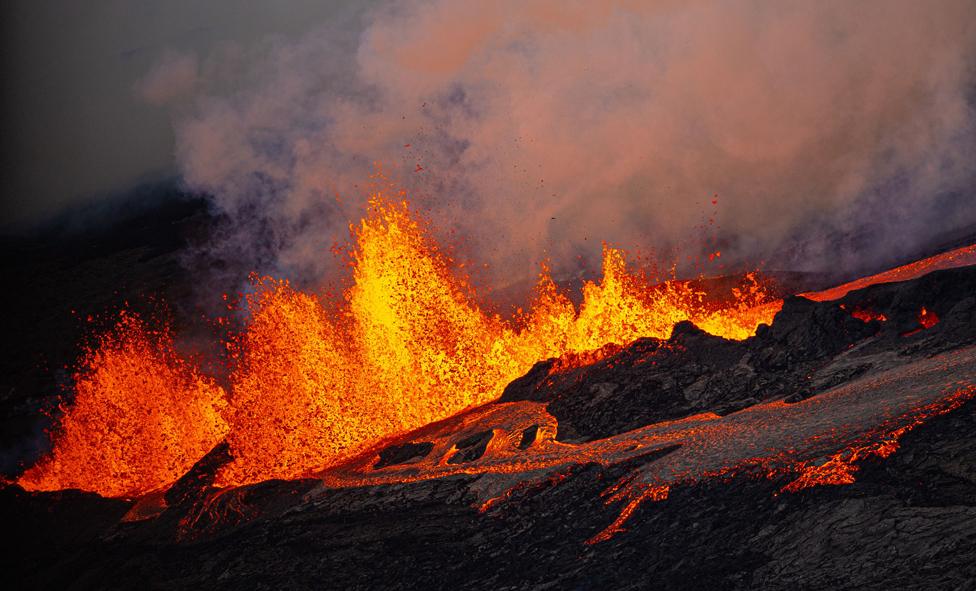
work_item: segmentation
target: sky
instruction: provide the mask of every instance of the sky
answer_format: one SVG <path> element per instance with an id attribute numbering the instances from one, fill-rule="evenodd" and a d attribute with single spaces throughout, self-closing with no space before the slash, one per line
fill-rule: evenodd
<path id="1" fill-rule="evenodd" d="M 170 0 L 163 2 L 148 0 L 7 0 L 2 6 L 2 67 L 3 77 L 2 128 L 2 169 L 3 220 L 8 223 L 38 221 L 64 207 L 108 192 L 119 191 L 141 181 L 176 175 L 172 116 L 139 86 L 146 73 L 170 54 L 205 56 L 224 47 L 253 47 L 276 37 L 291 38 L 328 19 L 351 2 L 311 0 L 206 0 Z"/>
<path id="2" fill-rule="evenodd" d="M 335 273 L 335 261 L 324 254 L 363 213 L 372 174 L 379 169 L 408 194 L 440 240 L 464 237 L 464 256 L 488 265 L 488 280 L 500 288 L 532 278 L 545 258 L 557 275 L 598 267 L 602 243 L 682 261 L 721 249 L 721 265 L 768 265 L 813 272 L 862 269 L 909 254 L 921 246 L 976 225 L 976 4 L 970 0 L 777 1 L 741 0 L 496 0 L 257 1 L 85 2 L 14 0 L 4 6 L 3 185 L 5 225 L 37 221 L 68 206 L 148 180 L 176 176 L 186 189 L 207 194 L 225 223 L 203 255 L 313 284 Z"/>

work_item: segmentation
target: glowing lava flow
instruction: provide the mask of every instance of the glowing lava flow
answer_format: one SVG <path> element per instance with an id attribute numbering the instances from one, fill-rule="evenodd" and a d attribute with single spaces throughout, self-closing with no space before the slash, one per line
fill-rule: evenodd
<path id="1" fill-rule="evenodd" d="M 434 447 L 421 457 L 399 464 L 376 468 L 378 454 L 371 452 L 320 474 L 327 487 L 362 486 L 410 482 L 461 474 L 494 475 L 481 489 L 483 509 L 491 508 L 527 482 L 548 480 L 568 466 L 588 462 L 610 465 L 674 448 L 671 452 L 646 462 L 605 491 L 606 503 L 623 503 L 618 519 L 590 540 L 593 544 L 610 538 L 645 500 L 665 500 L 673 486 L 742 474 L 768 478 L 795 475 L 784 490 L 795 492 L 811 486 L 850 483 L 858 463 L 871 456 L 886 457 L 896 449 L 899 437 L 929 418 L 952 411 L 976 395 L 976 348 L 968 348 L 897 366 L 869 378 L 863 378 L 794 404 L 777 401 L 757 405 L 724 417 L 709 413 L 650 425 L 622 434 L 582 444 L 556 442 L 556 421 L 541 403 L 525 402 L 486 405 L 386 443 L 431 442 Z M 463 442 L 485 433 L 492 435 L 480 457 L 462 462 L 452 461 Z M 526 429 L 537 429 L 535 437 L 526 446 Z"/>
<path id="2" fill-rule="evenodd" d="M 169 484 L 177 479 L 224 437 L 228 427 L 221 414 L 225 403 L 224 392 L 210 380 L 201 376 L 175 353 L 169 333 L 151 333 L 136 315 L 123 311 L 115 328 L 100 338 L 97 348 L 88 352 L 75 379 L 75 397 L 72 404 L 62 406 L 63 416 L 54 434 L 52 452 L 23 474 L 18 483 L 27 490 L 54 490 L 76 488 L 96 492 L 105 496 L 136 496 Z"/>
<path id="3" fill-rule="evenodd" d="M 800 294 L 801 296 L 814 301 L 832 301 L 844 297 L 847 293 L 876 284 L 905 281 L 916 278 L 934 271 L 972 265 L 976 264 L 976 244 L 949 251 L 882 272 L 878 274 L 858 279 L 823 291 Z"/>

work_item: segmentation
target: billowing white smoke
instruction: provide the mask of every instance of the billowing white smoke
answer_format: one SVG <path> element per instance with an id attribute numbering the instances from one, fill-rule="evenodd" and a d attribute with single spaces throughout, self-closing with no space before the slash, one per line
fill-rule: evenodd
<path id="1" fill-rule="evenodd" d="M 976 221 L 973 193 L 961 194 L 974 178 L 972 91 L 976 1 L 757 2 L 502 0 L 397 1 L 329 25 L 303 39 L 266 46 L 261 54 L 209 59 L 200 76 L 245 80 L 235 92 L 210 92 L 177 119 L 178 159 L 190 187 L 210 192 L 230 222 L 213 247 L 246 264 L 315 282 L 330 268 L 329 247 L 359 215 L 369 175 L 377 161 L 434 220 L 436 229 L 465 237 L 471 257 L 489 263 L 495 285 L 528 278 L 547 255 L 557 271 L 597 256 L 602 239 L 626 247 L 665 249 L 693 247 L 717 193 L 717 224 L 725 242 L 723 258 L 794 262 L 786 249 L 810 269 L 832 269 L 913 245 L 953 226 Z M 836 237 L 854 232 L 872 236 L 869 245 L 853 242 L 838 250 Z"/>

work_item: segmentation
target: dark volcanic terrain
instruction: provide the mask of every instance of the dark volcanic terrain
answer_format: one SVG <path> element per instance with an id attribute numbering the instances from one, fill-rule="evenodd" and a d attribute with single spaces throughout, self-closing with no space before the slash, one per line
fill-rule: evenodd
<path id="1" fill-rule="evenodd" d="M 772 325 L 746 341 L 734 342 L 707 335 L 689 323 L 678 324 L 669 340 L 641 339 L 592 364 L 562 370 L 546 360 L 509 385 L 500 401 L 399 438 L 319 480 L 273 481 L 225 491 L 210 487 L 215 469 L 228 460 L 227 445 L 220 445 L 169 490 L 134 500 L 107 499 L 77 491 L 30 494 L 11 484 L 0 489 L 4 572 L 9 588 L 92 589 L 281 589 L 286 588 L 347 589 L 973 589 L 976 578 L 976 399 L 928 419 L 903 435 L 893 456 L 862 459 L 854 483 L 784 492 L 796 473 L 764 474 L 736 467 L 717 477 L 688 477 L 687 463 L 699 453 L 697 433 L 650 445 L 651 433 L 678 425 L 701 425 L 718 434 L 737 425 L 757 426 L 749 445 L 786 441 L 808 428 L 823 442 L 812 462 L 823 462 L 844 441 L 898 415 L 904 405 L 930 401 L 976 380 L 976 266 L 937 271 L 911 281 L 871 286 L 829 303 L 789 297 Z M 177 236 L 146 247 L 147 231 L 104 257 L 79 245 L 76 258 L 22 243 L 17 246 L 48 262 L 52 273 L 30 289 L 56 299 L 42 306 L 21 302 L 30 312 L 11 329 L 25 335 L 23 348 L 6 361 L 2 414 L 7 463 L 21 465 L 35 455 L 21 448 L 39 440 L 35 418 L 57 383 L 43 381 L 38 351 L 63 365 L 69 357 L 31 329 L 62 336 L 56 346 L 67 350 L 82 331 L 62 319 L 74 309 L 85 315 L 116 304 L 124 295 L 58 294 L 42 285 L 72 272 L 154 289 L 178 301 L 187 300 L 178 254 L 206 215 L 199 203 L 188 202 L 168 219 Z M 620 531 L 597 543 L 588 543 L 618 518 L 627 501 L 605 493 L 620 480 L 669 483 L 667 499 L 638 503 Z M 731 435 L 708 461 L 734 467 L 744 448 Z M 492 456 L 506 419 L 518 426 L 503 462 Z M 10 263 L 23 282 L 32 274 L 25 258 Z M 763 422 L 779 415 L 795 422 L 796 432 Z M 431 478 L 421 467 L 434 461 L 449 474 Z M 510 408 L 547 421 L 514 422 Z M 146 276 L 126 283 L 127 272 Z M 868 312 L 885 320 L 860 320 Z"/>

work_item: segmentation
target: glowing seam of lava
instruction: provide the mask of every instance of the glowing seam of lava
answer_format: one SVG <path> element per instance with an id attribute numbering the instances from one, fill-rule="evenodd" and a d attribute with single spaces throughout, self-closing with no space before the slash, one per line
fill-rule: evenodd
<path id="1" fill-rule="evenodd" d="M 850 484 L 856 481 L 854 475 L 858 470 L 860 463 L 872 457 L 887 458 L 898 450 L 901 437 L 930 418 L 948 413 L 958 408 L 976 395 L 976 385 L 960 389 L 946 399 L 922 407 L 908 424 L 881 435 L 874 440 L 869 436 L 834 454 L 825 462 L 821 464 L 805 462 L 798 467 L 799 477 L 782 488 L 783 492 L 797 492 L 804 489 L 817 486 Z"/>
<path id="2" fill-rule="evenodd" d="M 897 450 L 902 436 L 933 417 L 949 413 L 976 396 L 976 386 L 971 385 L 960 389 L 944 398 L 916 409 L 911 414 L 909 423 L 890 430 L 882 426 L 864 435 L 844 449 L 833 454 L 822 464 L 810 461 L 796 462 L 789 451 L 765 458 L 758 458 L 714 472 L 707 472 L 698 477 L 680 480 L 665 485 L 640 483 L 631 478 L 614 486 L 603 493 L 609 495 L 608 502 L 627 500 L 616 520 L 598 534 L 587 540 L 587 544 L 594 544 L 608 540 L 615 534 L 623 531 L 623 525 L 643 502 L 666 500 L 672 487 L 677 484 L 689 485 L 711 478 L 727 478 L 738 473 L 774 479 L 788 473 L 800 473 L 797 478 L 781 488 L 781 492 L 795 493 L 815 486 L 852 484 L 861 463 L 872 457 L 887 458 Z"/>
<path id="3" fill-rule="evenodd" d="M 936 255 L 870 276 L 861 278 L 823 291 L 803 293 L 801 296 L 814 301 L 830 301 L 842 298 L 849 292 L 882 283 L 905 281 L 919 277 L 933 271 L 965 266 L 976 264 L 976 244 L 962 247 Z"/>
<path id="4" fill-rule="evenodd" d="M 670 486 L 666 485 L 642 488 L 639 494 L 628 500 L 613 523 L 597 534 L 586 541 L 586 544 L 590 545 L 606 541 L 623 530 L 623 524 L 628 521 L 633 513 L 643 502 L 648 501 L 656 502 L 666 500 L 670 492 Z M 625 491 L 621 490 L 613 495 L 607 500 L 607 504 L 626 499 Z"/>

